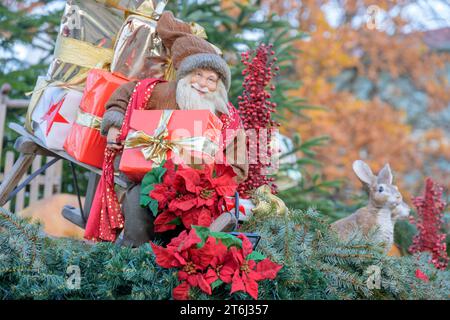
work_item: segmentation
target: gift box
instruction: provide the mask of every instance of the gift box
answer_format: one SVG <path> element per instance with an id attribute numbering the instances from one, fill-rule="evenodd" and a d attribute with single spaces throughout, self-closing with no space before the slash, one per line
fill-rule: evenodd
<path id="1" fill-rule="evenodd" d="M 93 69 L 88 74 L 85 88 L 75 122 L 64 144 L 64 149 L 72 156 L 79 161 L 96 167 L 101 168 L 103 164 L 104 152 L 106 145 L 106 138 L 100 134 L 100 126 L 105 110 L 105 105 L 114 91 L 121 85 L 128 82 L 128 80 L 117 76 L 103 70 Z"/>
<path id="2" fill-rule="evenodd" d="M 122 11 L 93 0 L 68 0 L 65 7 L 55 48 L 54 54 L 54 58 L 50 65 L 47 75 L 50 80 L 63 82 L 67 84 L 83 86 L 86 79 L 87 73 L 91 68 L 101 68 L 108 69 L 112 60 L 114 43 L 116 35 L 125 19 Z"/>
<path id="3" fill-rule="evenodd" d="M 250 199 L 244 199 L 240 198 L 239 201 L 239 214 L 238 221 L 247 221 L 253 216 L 253 212 L 250 210 L 256 207 Z M 231 212 L 231 213 L 235 214 L 235 208 L 236 204 L 235 197 L 225 197 L 225 204 L 223 209 L 227 212 Z"/>
<path id="4" fill-rule="evenodd" d="M 174 80 L 176 75 L 172 64 L 170 52 L 164 45 L 156 30 L 157 22 L 157 18 L 150 18 L 142 16 L 132 15 L 127 18 L 119 32 L 114 48 L 114 53 L 113 60 L 111 64 L 111 71 L 130 79 L 135 79 L 156 78 L 169 80 Z M 198 23 L 191 22 L 190 25 L 192 34 L 207 39 L 206 31 Z M 217 47 L 213 46 L 220 55 L 222 53 Z"/>
<path id="5" fill-rule="evenodd" d="M 124 148 L 119 166 L 119 170 L 127 175 L 129 179 L 137 182 L 141 181 L 144 175 L 154 167 L 159 166 L 164 161 L 170 159 L 179 164 L 193 165 L 204 163 L 212 163 L 221 150 L 220 141 L 222 123 L 219 118 L 207 110 L 134 110 L 131 115 L 129 131 L 124 144 Z"/>
<path id="6" fill-rule="evenodd" d="M 55 83 L 50 86 L 48 80 L 43 77 L 39 77 L 31 100 L 27 117 L 27 129 L 37 137 L 41 139 L 48 148 L 62 151 L 65 140 L 68 135 L 75 120 L 82 96 L 82 92 L 62 87 Z"/>
<path id="7" fill-rule="evenodd" d="M 115 73 L 131 79 L 158 78 L 164 78 L 165 71 L 167 62 L 169 58 L 168 51 L 164 46 L 156 31 L 157 21 L 145 17 L 132 15 L 127 18 L 120 31 L 114 49 L 114 55 L 110 70 Z"/>

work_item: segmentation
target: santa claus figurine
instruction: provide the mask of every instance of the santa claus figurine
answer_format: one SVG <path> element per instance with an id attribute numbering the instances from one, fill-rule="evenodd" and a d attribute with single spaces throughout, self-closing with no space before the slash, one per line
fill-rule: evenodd
<path id="1" fill-rule="evenodd" d="M 228 94 L 231 78 L 229 66 L 216 51 L 214 47 L 205 40 L 192 34 L 190 25 L 174 18 L 172 12 L 165 12 L 161 17 L 157 26 L 157 31 L 164 44 L 171 52 L 173 65 L 176 71 L 176 81 L 160 82 L 154 88 L 146 106 L 147 110 L 177 109 L 184 110 L 205 109 L 215 113 L 224 123 L 223 130 L 225 159 L 235 172 L 237 183 L 246 179 L 248 168 L 246 152 L 235 152 L 239 150 L 245 150 L 245 134 L 237 110 L 228 102 Z M 140 184 L 128 181 L 128 185 L 122 204 L 122 211 L 125 220 L 123 238 L 123 245 L 138 246 L 154 239 L 154 217 L 147 208 L 142 208 L 139 203 L 140 193 Z M 131 95 L 136 88 L 137 80 L 123 85 L 116 90 L 106 105 L 107 110 L 102 120 L 101 133 L 107 137 L 107 148 L 118 151 L 122 149 L 123 145 L 117 141 Z M 235 155 L 240 153 L 232 158 L 226 155 Z M 236 133 L 230 136 L 230 132 Z"/>

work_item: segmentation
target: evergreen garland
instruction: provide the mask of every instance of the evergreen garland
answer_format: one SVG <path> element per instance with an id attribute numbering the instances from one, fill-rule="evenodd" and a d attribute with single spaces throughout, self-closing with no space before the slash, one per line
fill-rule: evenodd
<path id="1" fill-rule="evenodd" d="M 252 219 L 242 227 L 243 231 L 257 231 L 262 237 L 258 250 L 275 262 L 284 265 L 276 279 L 263 281 L 260 285 L 260 299 L 448 299 L 450 291 L 450 271 L 439 271 L 427 262 L 428 256 L 388 257 L 383 254 L 381 246 L 371 242 L 357 234 L 346 243 L 340 242 L 329 229 L 329 224 L 321 218 L 317 211 L 311 209 L 304 211 L 292 211 L 289 216 L 277 216 L 267 215 Z M 77 240 L 49 238 L 40 231 L 40 227 L 1 209 L 0 214 L 0 299 L 172 299 L 172 289 L 177 285 L 176 270 L 160 268 L 156 263 L 150 245 L 146 244 L 136 249 L 122 247 L 109 243 L 90 244 Z M 210 296 L 194 290 L 190 296 L 199 299 L 251 299 L 247 294 L 237 293 L 230 296 L 223 290 Z M 371 289 L 367 286 L 368 268 L 374 265 L 381 269 L 381 289 Z M 70 274 L 65 274 L 71 265 L 79 266 L 81 274 L 80 289 L 71 289 L 67 284 Z M 419 269 L 428 276 L 429 282 L 418 279 L 414 273 Z"/>

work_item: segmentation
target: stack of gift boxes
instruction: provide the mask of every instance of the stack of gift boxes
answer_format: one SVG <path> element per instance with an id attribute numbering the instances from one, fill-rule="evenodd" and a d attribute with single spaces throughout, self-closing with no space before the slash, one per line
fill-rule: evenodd
<path id="1" fill-rule="evenodd" d="M 105 105 L 112 94 L 119 86 L 127 82 L 147 78 L 155 78 L 173 80 L 174 72 L 170 62 L 170 52 L 164 46 L 156 31 L 157 22 L 168 0 L 67 0 L 55 48 L 53 60 L 45 77 L 39 77 L 32 95 L 25 125 L 28 131 L 40 139 L 49 149 L 63 150 L 79 161 L 100 168 L 102 167 L 106 138 L 100 134 L 100 126 L 105 109 Z M 192 33 L 206 37 L 203 28 L 192 22 Z M 157 129 L 143 123 L 144 128 L 136 128 L 151 134 Z M 211 122 L 208 128 L 221 129 L 220 120 Z M 211 139 L 215 144 L 220 135 L 212 135 Z M 138 172 L 138 176 L 142 176 L 142 172 Z"/>

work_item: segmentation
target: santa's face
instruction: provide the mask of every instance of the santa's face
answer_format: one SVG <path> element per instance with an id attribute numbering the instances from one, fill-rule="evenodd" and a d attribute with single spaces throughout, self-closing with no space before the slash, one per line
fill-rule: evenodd
<path id="1" fill-rule="evenodd" d="M 216 72 L 206 69 L 197 69 L 178 81 L 176 92 L 176 100 L 178 105 L 181 110 L 209 110 L 217 114 L 220 113 L 229 114 L 228 107 L 228 95 L 224 84 Z"/>
<path id="2" fill-rule="evenodd" d="M 199 92 L 202 97 L 205 93 L 212 92 L 216 92 L 217 88 L 219 77 L 217 73 L 211 70 L 203 69 L 195 69 L 191 74 L 191 86 Z"/>

